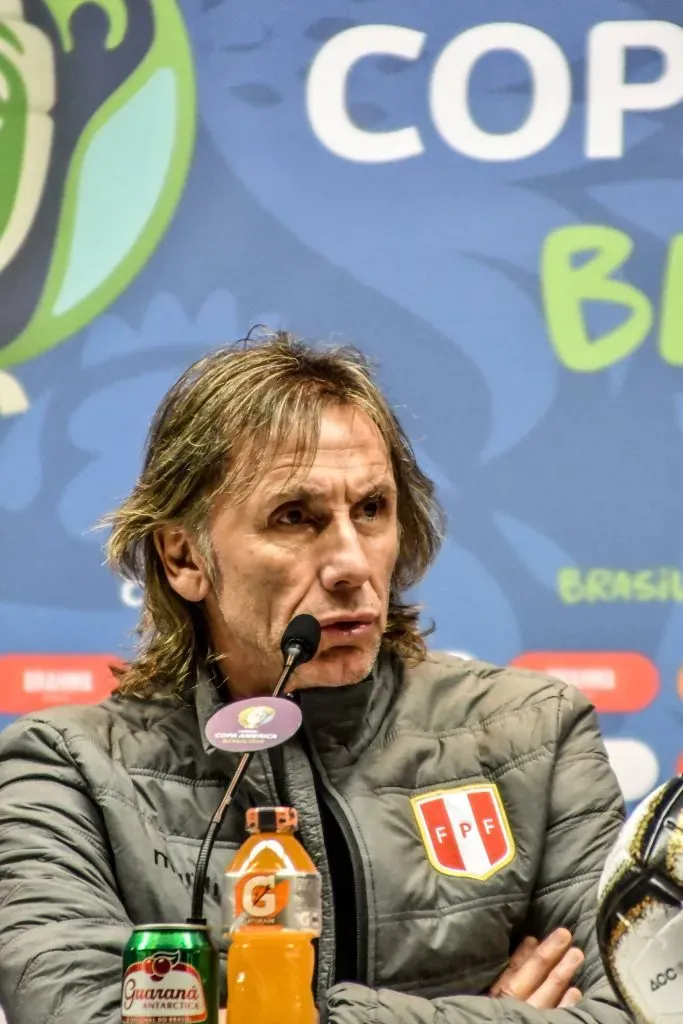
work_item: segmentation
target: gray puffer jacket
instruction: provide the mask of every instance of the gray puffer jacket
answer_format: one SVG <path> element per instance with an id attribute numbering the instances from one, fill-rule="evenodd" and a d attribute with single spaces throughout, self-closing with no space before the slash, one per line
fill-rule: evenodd
<path id="1" fill-rule="evenodd" d="M 278 773 L 267 753 L 255 757 L 225 822 L 211 860 L 205 910 L 215 937 L 220 937 L 221 872 L 244 837 L 244 810 L 250 805 L 288 801 L 299 809 L 301 839 L 323 874 L 324 926 L 319 946 L 317 993 L 333 1024 L 580 1024 L 625 1024 L 604 979 L 594 937 L 595 883 L 623 818 L 622 800 L 589 704 L 575 689 L 535 674 L 433 654 L 410 671 L 388 656 L 380 659 L 372 678 L 356 686 L 305 692 L 301 695 L 309 757 L 298 737 L 285 745 Z M 11 1024 L 116 1024 L 120 1019 L 121 953 L 133 923 L 182 920 L 189 912 L 190 888 L 199 844 L 237 760 L 206 745 L 203 725 L 221 703 L 209 677 L 199 679 L 193 703 L 110 698 L 101 705 L 31 715 L 8 727 L 0 737 L 0 998 Z M 586 956 L 577 981 L 585 996 L 575 1008 L 539 1011 L 523 1003 L 484 995 L 524 934 L 543 936 L 558 925 L 569 927 Z M 335 984 L 335 915 L 313 771 L 349 842 L 355 874 L 359 926 L 358 983 Z"/>

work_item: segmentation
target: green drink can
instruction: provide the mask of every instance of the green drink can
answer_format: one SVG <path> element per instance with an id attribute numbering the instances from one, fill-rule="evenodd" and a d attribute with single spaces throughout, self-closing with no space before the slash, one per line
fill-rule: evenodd
<path id="1" fill-rule="evenodd" d="M 181 924 L 153 924 L 136 926 L 124 950 L 121 1014 L 122 1024 L 218 1024 L 218 954 L 211 941 L 207 925 Z"/>

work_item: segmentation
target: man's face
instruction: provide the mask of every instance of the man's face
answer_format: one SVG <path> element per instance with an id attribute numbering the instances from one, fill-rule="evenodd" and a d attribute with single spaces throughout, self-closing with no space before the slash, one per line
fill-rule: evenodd
<path id="1" fill-rule="evenodd" d="M 219 589 L 205 600 L 214 649 L 223 656 L 221 666 L 235 697 L 271 692 L 283 665 L 279 639 L 293 616 L 305 612 L 316 616 L 323 628 L 317 656 L 294 673 L 292 688 L 345 685 L 365 679 L 376 658 L 387 619 L 391 579 L 398 553 L 396 487 L 386 447 L 372 421 L 362 412 L 349 407 L 331 407 L 322 414 L 318 446 L 312 466 L 293 473 L 296 437 L 290 437 L 247 498 L 237 504 L 224 501 L 217 509 L 211 524 L 211 538 L 219 574 Z"/>

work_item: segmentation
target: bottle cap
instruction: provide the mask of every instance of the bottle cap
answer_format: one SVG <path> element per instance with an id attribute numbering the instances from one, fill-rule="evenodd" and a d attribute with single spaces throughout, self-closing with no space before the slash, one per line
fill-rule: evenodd
<path id="1" fill-rule="evenodd" d="M 246 815 L 246 828 L 249 833 L 266 832 L 282 832 L 295 831 L 298 824 L 298 815 L 296 809 L 288 807 L 257 807 L 248 809 Z"/>

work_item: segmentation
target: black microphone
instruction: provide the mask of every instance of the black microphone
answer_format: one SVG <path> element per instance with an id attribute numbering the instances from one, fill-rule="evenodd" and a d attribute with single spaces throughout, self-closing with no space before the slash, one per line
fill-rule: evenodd
<path id="1" fill-rule="evenodd" d="M 295 667 L 312 660 L 316 653 L 321 639 L 321 625 L 315 617 L 306 613 L 295 616 L 290 622 L 283 633 L 280 646 L 287 666 L 290 658 L 294 658 Z"/>
<path id="2" fill-rule="evenodd" d="M 202 842 L 196 864 L 192 896 L 191 913 L 187 923 L 206 925 L 203 910 L 206 878 L 210 856 L 222 821 L 254 752 L 254 750 L 243 753 L 223 798 L 212 819 Z M 284 631 L 280 645 L 285 662 L 282 672 L 272 693 L 272 698 L 277 698 L 295 669 L 300 665 L 313 659 L 317 651 L 321 635 L 321 626 L 317 619 L 309 614 L 304 613 L 294 617 Z"/>

